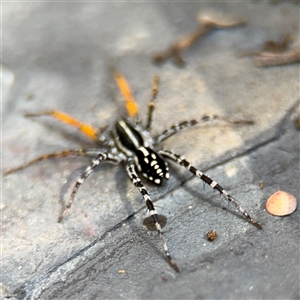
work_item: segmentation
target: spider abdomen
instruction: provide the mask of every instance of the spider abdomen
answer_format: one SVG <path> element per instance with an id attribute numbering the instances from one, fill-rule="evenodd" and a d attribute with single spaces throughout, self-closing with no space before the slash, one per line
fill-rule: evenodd
<path id="1" fill-rule="evenodd" d="M 136 163 L 139 170 L 142 174 L 144 177 L 157 184 L 161 184 L 163 181 L 163 179 L 168 179 L 169 177 L 169 173 L 168 171 L 169 169 L 167 164 L 155 151 L 148 147 L 143 147 L 143 146 L 138 148 L 135 152 L 136 156 Z"/>

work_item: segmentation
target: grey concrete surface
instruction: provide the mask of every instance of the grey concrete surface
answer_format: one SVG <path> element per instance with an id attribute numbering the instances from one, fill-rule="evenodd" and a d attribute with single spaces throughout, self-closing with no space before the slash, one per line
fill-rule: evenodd
<path id="1" fill-rule="evenodd" d="M 168 219 L 164 231 L 172 255 L 181 269 L 181 273 L 175 273 L 165 259 L 161 243 L 156 233 L 142 225 L 147 214 L 140 195 L 128 180 L 123 166 L 102 165 L 82 186 L 71 209 L 61 225 L 56 222 L 67 200 L 75 180 L 89 163 L 89 159 L 60 159 L 44 162 L 2 178 L 1 297 L 13 299 L 299 299 L 299 210 L 289 216 L 281 218 L 269 215 L 264 209 L 267 198 L 277 190 L 284 190 L 299 198 L 299 133 L 292 122 L 299 117 L 299 64 L 262 68 L 255 67 L 251 57 L 238 58 L 240 52 L 258 50 L 266 40 L 279 40 L 282 35 L 291 34 L 295 37 L 294 46 L 299 45 L 299 5 L 295 3 L 247 2 L 96 2 L 3 2 L 2 8 L 2 172 L 40 155 L 63 150 L 94 146 L 91 142 L 75 130 L 48 118 L 31 119 L 22 117 L 25 112 L 38 112 L 47 109 L 59 109 L 96 126 L 111 124 L 123 114 L 122 100 L 113 79 L 112 69 L 120 69 L 130 83 L 142 115 L 146 114 L 153 75 L 158 74 L 161 79 L 153 132 L 157 133 L 177 122 L 207 114 L 216 114 L 256 120 L 252 126 L 232 126 L 218 123 L 195 127 L 184 131 L 165 142 L 162 146 L 184 155 L 197 167 L 204 170 L 234 196 L 240 205 L 262 224 L 264 230 L 258 230 L 242 218 L 219 195 L 177 166 L 171 164 L 171 178 L 164 187 L 147 185 L 159 213 Z M 222 19 L 245 18 L 247 26 L 226 30 L 216 30 L 197 42 L 183 54 L 187 66 L 179 69 L 171 60 L 159 66 L 152 63 L 151 57 L 197 26 L 195 17 L 199 13 Z M 213 228 L 220 236 L 212 243 L 206 242 L 205 233 Z"/>

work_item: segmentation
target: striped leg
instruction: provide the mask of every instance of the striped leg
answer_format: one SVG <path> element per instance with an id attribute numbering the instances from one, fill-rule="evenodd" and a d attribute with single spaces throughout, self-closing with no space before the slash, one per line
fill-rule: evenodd
<path id="1" fill-rule="evenodd" d="M 3 174 L 5 175 L 24 169 L 32 165 L 42 161 L 51 159 L 67 157 L 76 156 L 88 156 L 85 152 L 89 150 L 80 149 L 78 150 L 67 150 L 59 152 L 49 154 L 41 156 L 28 162 L 23 164 L 23 165 L 10 169 Z"/>
<path id="2" fill-rule="evenodd" d="M 76 157 L 80 156 L 87 157 L 94 157 L 99 154 L 99 149 L 80 149 L 78 150 L 66 150 L 59 152 L 44 155 L 27 162 L 22 165 L 18 166 L 19 167 L 12 168 L 3 173 L 5 174 L 3 175 L 7 175 L 18 171 L 26 168 L 39 162 L 52 159 L 68 157 Z"/>
<path id="3" fill-rule="evenodd" d="M 134 117 L 138 119 L 139 115 L 138 117 L 139 111 L 138 106 L 133 96 L 132 92 L 128 83 L 126 79 L 122 74 L 117 72 L 117 73 L 114 74 L 115 80 L 122 95 L 125 101 L 125 103 L 128 115 L 132 118 Z"/>
<path id="4" fill-rule="evenodd" d="M 58 219 L 59 224 L 60 223 L 70 208 L 74 200 L 75 196 L 78 191 L 79 188 L 83 183 L 95 169 L 99 166 L 101 161 L 103 161 L 108 160 L 112 162 L 119 163 L 121 162 L 121 160 L 115 157 L 114 157 L 107 153 L 98 153 L 97 157 L 93 160 L 91 165 L 87 167 L 87 168 L 84 173 L 83 172 L 79 178 L 78 178 L 76 183 L 73 189 L 68 202 L 65 208 L 61 214 Z"/>
<path id="5" fill-rule="evenodd" d="M 146 189 L 143 185 L 135 170 L 134 162 L 130 161 L 129 161 L 126 168 L 128 176 L 136 187 L 137 187 L 139 191 L 142 195 L 150 214 L 155 224 L 156 228 L 157 231 L 163 243 L 163 246 L 165 254 L 169 262 L 176 272 L 180 272 L 179 268 L 178 267 L 170 255 L 164 236 L 160 225 L 156 211 L 149 195 Z"/>
<path id="6" fill-rule="evenodd" d="M 174 161 L 184 167 L 193 174 L 198 177 L 206 183 L 210 185 L 213 189 L 218 190 L 226 199 L 229 202 L 251 223 L 259 229 L 262 229 L 261 225 L 255 220 L 239 205 L 237 203 L 234 198 L 225 191 L 220 185 L 205 174 L 198 170 L 182 157 L 167 150 L 163 150 L 158 153 Z"/>
<path id="7" fill-rule="evenodd" d="M 154 138 L 155 144 L 158 144 L 163 141 L 180 131 L 186 128 L 212 121 L 217 120 L 222 121 L 233 124 L 240 124 L 249 125 L 255 123 L 251 120 L 233 120 L 229 118 L 223 116 L 213 115 L 207 116 L 209 115 L 205 115 L 200 118 L 182 122 L 177 124 L 175 124 L 168 129 L 162 132 L 162 133 L 158 135 Z"/>
<path id="8" fill-rule="evenodd" d="M 157 96 L 158 92 L 159 78 L 158 76 L 155 76 L 153 80 L 152 91 L 152 96 L 148 105 L 148 115 L 146 127 L 147 130 L 150 130 L 151 128 L 153 117 L 153 112 L 155 108 L 155 100 Z"/>

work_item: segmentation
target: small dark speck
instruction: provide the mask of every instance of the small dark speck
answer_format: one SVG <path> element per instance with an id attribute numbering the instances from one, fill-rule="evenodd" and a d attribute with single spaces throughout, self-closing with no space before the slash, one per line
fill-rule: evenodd
<path id="1" fill-rule="evenodd" d="M 296 118 L 294 121 L 294 125 L 295 129 L 299 131 L 300 129 L 300 118 Z"/>
<path id="2" fill-rule="evenodd" d="M 260 183 L 259 184 L 261 189 L 265 188 L 264 187 L 264 181 L 260 181 Z"/>
<path id="3" fill-rule="evenodd" d="M 34 97 L 34 95 L 30 93 L 27 95 L 27 101 L 29 101 L 33 99 Z"/>

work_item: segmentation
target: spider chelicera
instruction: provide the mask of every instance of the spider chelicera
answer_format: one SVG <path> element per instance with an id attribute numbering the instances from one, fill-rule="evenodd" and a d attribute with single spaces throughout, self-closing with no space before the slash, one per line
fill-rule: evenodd
<path id="1" fill-rule="evenodd" d="M 203 117 L 179 123 L 172 126 L 158 135 L 151 137 L 150 133 L 153 117 L 153 112 L 158 91 L 159 77 L 154 77 L 152 89 L 152 96 L 148 105 L 148 111 L 147 122 L 143 125 L 140 121 L 137 105 L 133 97 L 125 77 L 119 73 L 115 73 L 115 80 L 125 100 L 128 117 L 117 121 L 113 127 L 99 130 L 88 124 L 83 123 L 64 113 L 56 110 L 26 115 L 31 117 L 48 115 L 79 129 L 83 133 L 95 142 L 96 147 L 91 149 L 67 150 L 41 156 L 18 167 L 9 170 L 4 174 L 8 174 L 23 169 L 38 162 L 49 159 L 73 156 L 82 156 L 94 158 L 91 163 L 76 181 L 67 204 L 65 208 L 59 217 L 58 222 L 62 221 L 72 204 L 79 188 L 92 172 L 104 161 L 110 162 L 116 164 L 124 164 L 128 175 L 134 186 L 138 189 L 142 196 L 153 220 L 157 231 L 163 243 L 164 251 L 168 261 L 175 270 L 179 273 L 179 268 L 171 256 L 160 225 L 156 211 L 150 196 L 147 190 L 144 186 L 139 175 L 140 174 L 155 184 L 160 185 L 169 178 L 169 169 L 165 157 L 182 166 L 214 189 L 220 192 L 228 202 L 232 204 L 248 221 L 261 230 L 261 225 L 255 220 L 237 203 L 235 199 L 224 190 L 218 183 L 202 172 L 193 166 L 185 159 L 179 155 L 167 150 L 154 151 L 154 147 L 173 135 L 185 128 L 210 121 L 215 120 L 219 120 L 235 124 L 249 124 L 253 121 L 241 120 L 232 120 L 228 118 L 215 115 L 209 116 L 204 115 Z"/>

